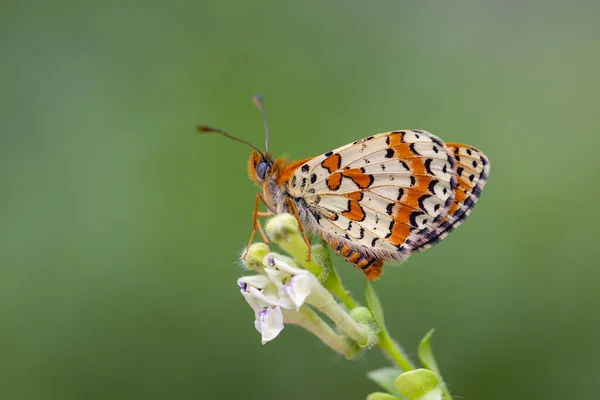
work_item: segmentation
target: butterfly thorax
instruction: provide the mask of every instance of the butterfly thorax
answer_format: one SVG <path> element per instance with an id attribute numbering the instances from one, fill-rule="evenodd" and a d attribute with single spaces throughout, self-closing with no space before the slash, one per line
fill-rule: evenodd
<path id="1" fill-rule="evenodd" d="M 296 170 L 302 165 L 306 163 L 307 159 L 292 162 L 288 162 L 283 156 L 273 160 L 272 156 L 268 153 L 262 154 L 255 151 L 250 157 L 248 170 L 250 178 L 263 190 L 264 203 L 272 213 L 277 214 L 293 211 L 289 209 L 289 199 L 293 200 L 299 214 L 302 223 L 310 227 L 312 222 L 301 198 L 297 199 L 291 196 L 288 191 L 288 185 Z"/>

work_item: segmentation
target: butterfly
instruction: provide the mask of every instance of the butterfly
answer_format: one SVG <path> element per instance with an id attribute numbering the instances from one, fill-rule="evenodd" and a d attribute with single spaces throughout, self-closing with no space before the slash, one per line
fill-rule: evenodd
<path id="1" fill-rule="evenodd" d="M 252 98 L 262 115 L 266 133 L 265 151 L 222 130 L 199 125 L 197 131 L 218 133 L 252 147 L 248 168 L 249 176 L 263 191 L 257 194 L 254 215 L 254 227 L 248 246 L 252 243 L 257 228 L 264 235 L 257 218 L 265 214 L 258 211 L 261 200 L 271 214 L 290 213 L 297 218 L 302 235 L 310 250 L 307 234 L 317 233 L 335 252 L 364 273 L 369 280 L 377 280 L 382 273 L 384 261 L 404 261 L 412 254 L 429 248 L 443 239 L 467 218 L 480 196 L 489 175 L 490 165 L 488 158 L 477 148 L 459 143 L 446 143 L 425 130 L 409 129 L 380 133 L 361 139 L 318 156 L 291 162 L 282 157 L 274 159 L 268 151 L 269 132 L 265 112 L 259 95 Z"/>

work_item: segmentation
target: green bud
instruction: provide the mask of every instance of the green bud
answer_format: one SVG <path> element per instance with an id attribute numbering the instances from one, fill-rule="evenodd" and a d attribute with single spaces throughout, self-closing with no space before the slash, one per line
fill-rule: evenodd
<path id="1" fill-rule="evenodd" d="M 277 243 L 291 240 L 293 235 L 299 235 L 298 223 L 295 217 L 290 214 L 285 213 L 277 215 L 269 220 L 265 226 L 265 230 L 270 239 Z"/>
<path id="2" fill-rule="evenodd" d="M 323 274 L 323 267 L 312 257 L 308 262 L 308 253 L 309 247 L 300 232 L 296 218 L 290 214 L 284 213 L 275 216 L 267 222 L 265 229 L 269 238 L 291 255 L 306 269 L 313 273 L 317 278 L 322 278 Z"/>
<path id="3" fill-rule="evenodd" d="M 418 369 L 416 370 L 406 372 L 399 376 L 395 381 L 395 385 L 398 391 L 404 396 L 411 400 L 442 400 L 442 390 L 440 386 L 440 380 L 435 373 L 427 369 Z"/>
<path id="4" fill-rule="evenodd" d="M 264 257 L 269 253 L 269 248 L 265 243 L 260 242 L 254 243 L 250 246 L 246 255 L 242 260 L 248 269 L 256 271 L 262 272 L 264 267 L 263 262 Z"/>
<path id="5" fill-rule="evenodd" d="M 350 310 L 350 314 L 354 320 L 362 324 L 373 324 L 374 320 L 373 316 L 369 309 L 365 307 L 355 307 L 354 309 Z"/>

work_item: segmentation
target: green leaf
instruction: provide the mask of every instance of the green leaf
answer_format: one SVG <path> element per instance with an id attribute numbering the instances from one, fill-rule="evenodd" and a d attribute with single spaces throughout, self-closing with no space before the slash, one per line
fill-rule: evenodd
<path id="1" fill-rule="evenodd" d="M 443 380 L 441 372 L 436 360 L 433 354 L 430 344 L 431 339 L 436 329 L 432 329 L 424 336 L 419 345 L 418 352 L 418 356 L 422 364 L 427 368 L 435 373 L 440 380 L 440 385 L 443 391 L 444 399 L 451 399 L 450 393 Z"/>
<path id="2" fill-rule="evenodd" d="M 438 365 L 432 351 L 430 344 L 431 339 L 436 329 L 431 329 L 423 338 L 420 343 L 418 349 L 418 356 L 421 362 L 425 367 L 434 372 L 437 376 L 441 377 L 441 373 Z"/>
<path id="3" fill-rule="evenodd" d="M 368 280 L 365 289 L 365 296 L 367 305 L 373 315 L 375 321 L 381 330 L 381 331 L 385 331 L 385 324 L 384 320 L 383 309 L 380 302 L 378 297 L 371 283 Z"/>
<path id="4" fill-rule="evenodd" d="M 411 400 L 442 400 L 442 390 L 440 384 L 440 380 L 435 373 L 427 369 L 416 369 L 418 370 L 409 371 L 402 374 L 395 381 L 395 385 L 398 391 L 404 396 Z"/>
<path id="5" fill-rule="evenodd" d="M 370 394 L 369 394 L 366 399 L 367 400 L 399 400 L 399 398 L 393 395 L 387 393 L 379 392 L 375 392 Z"/>
<path id="6" fill-rule="evenodd" d="M 373 381 L 388 392 L 398 397 L 400 394 L 396 388 L 394 383 L 396 379 L 402 372 L 400 369 L 391 367 L 386 367 L 371 371 L 367 373 L 367 377 Z"/>

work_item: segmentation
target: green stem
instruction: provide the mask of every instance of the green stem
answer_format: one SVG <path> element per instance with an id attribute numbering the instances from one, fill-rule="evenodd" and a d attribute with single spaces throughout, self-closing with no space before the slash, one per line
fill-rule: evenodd
<path id="1" fill-rule="evenodd" d="M 378 347 L 386 354 L 397 364 L 399 368 L 406 372 L 414 369 L 413 365 L 403 353 L 399 347 L 391 338 L 388 333 L 384 329 L 379 335 Z"/>
<path id="2" fill-rule="evenodd" d="M 328 290 L 346 306 L 350 310 L 354 309 L 357 305 L 356 303 L 349 294 L 349 292 L 344 288 L 335 268 L 332 267 L 330 270 L 326 280 L 323 282 L 323 286 Z"/>
<path id="3" fill-rule="evenodd" d="M 339 275 L 332 262 L 328 249 L 327 243 L 321 238 L 321 243 L 313 245 L 312 249 L 313 251 L 313 256 L 319 261 L 323 268 L 324 274 L 324 279 L 321 281 L 324 287 L 333 294 L 345 305 L 348 310 L 354 309 L 357 305 L 350 295 L 348 291 L 344 288 Z"/>
<path id="4" fill-rule="evenodd" d="M 341 335 L 337 334 L 321 317 L 308 307 L 304 306 L 297 312 L 293 310 L 283 310 L 284 321 L 287 323 L 295 324 L 303 327 L 312 333 L 332 349 L 348 359 L 351 359 L 356 356 L 357 350 L 354 346 Z"/>

